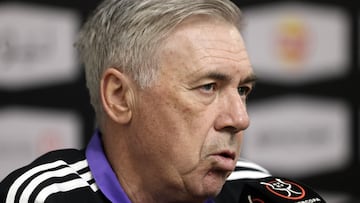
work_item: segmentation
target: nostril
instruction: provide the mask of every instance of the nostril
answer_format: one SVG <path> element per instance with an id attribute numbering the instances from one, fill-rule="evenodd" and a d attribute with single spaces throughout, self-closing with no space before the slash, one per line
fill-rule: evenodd
<path id="1" fill-rule="evenodd" d="M 234 134 L 238 133 L 240 130 L 233 126 L 227 126 L 222 130 L 226 130 L 224 131 L 228 132 L 233 135 Z"/>

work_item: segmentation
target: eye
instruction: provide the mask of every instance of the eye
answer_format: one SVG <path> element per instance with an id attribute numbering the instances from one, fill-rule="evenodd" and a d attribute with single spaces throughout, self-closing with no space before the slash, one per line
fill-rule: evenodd
<path id="1" fill-rule="evenodd" d="M 208 93 L 214 92 L 216 89 L 216 84 L 214 83 L 211 83 L 207 84 L 200 86 L 200 90 L 203 92 Z"/>
<path id="2" fill-rule="evenodd" d="M 240 96 L 247 96 L 250 92 L 251 90 L 252 89 L 246 86 L 241 86 L 239 87 L 238 88 L 238 92 Z"/>

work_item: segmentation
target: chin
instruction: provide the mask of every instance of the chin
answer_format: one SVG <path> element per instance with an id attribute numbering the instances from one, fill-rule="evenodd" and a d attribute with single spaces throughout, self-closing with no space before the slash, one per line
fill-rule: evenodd
<path id="1" fill-rule="evenodd" d="M 207 196 L 210 197 L 214 197 L 218 195 L 220 193 L 223 186 L 222 184 L 220 187 L 214 188 L 210 188 L 208 191 Z"/>
<path id="2" fill-rule="evenodd" d="M 203 189 L 207 196 L 215 197 L 216 196 L 219 194 L 226 180 L 227 175 L 215 173 L 209 173 L 205 178 L 203 184 Z"/>

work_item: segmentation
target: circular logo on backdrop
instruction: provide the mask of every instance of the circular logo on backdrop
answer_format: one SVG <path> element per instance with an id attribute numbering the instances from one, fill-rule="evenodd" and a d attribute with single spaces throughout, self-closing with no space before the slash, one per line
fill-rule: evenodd
<path id="1" fill-rule="evenodd" d="M 282 180 L 278 178 L 275 178 L 275 180 L 273 180 L 265 182 L 260 182 L 261 184 L 265 186 L 266 189 L 275 195 L 282 198 L 292 200 L 298 200 L 304 198 L 305 194 L 305 189 L 301 186 L 298 184 L 291 181 L 286 180 Z"/>

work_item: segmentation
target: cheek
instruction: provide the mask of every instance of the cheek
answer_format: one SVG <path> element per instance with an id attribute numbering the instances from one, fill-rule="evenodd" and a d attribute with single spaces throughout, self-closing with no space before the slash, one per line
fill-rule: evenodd
<path id="1" fill-rule="evenodd" d="M 139 126 L 143 126 L 139 129 L 145 137 L 149 137 L 143 139 L 150 139 L 149 142 L 153 143 L 160 149 L 166 150 L 170 152 L 179 148 L 183 147 L 185 140 L 190 136 L 189 133 L 192 127 L 191 112 L 190 108 L 183 108 L 177 101 L 173 99 L 169 96 L 163 95 L 151 95 L 147 97 L 143 97 L 143 104 L 139 105 L 143 108 L 139 110 L 138 120 L 140 124 Z"/>
<path id="2" fill-rule="evenodd" d="M 165 142 L 169 147 L 174 159 L 178 162 L 176 163 L 189 166 L 195 164 L 199 161 L 200 157 L 201 150 L 205 140 L 208 132 L 208 128 L 206 128 L 207 123 L 205 122 L 204 117 L 201 113 L 197 113 L 194 109 L 188 107 L 188 104 L 181 103 L 178 99 L 177 101 L 165 101 L 162 107 L 159 108 L 159 118 L 162 122 L 158 124 L 162 130 L 165 135 L 162 139 L 166 140 Z"/>
<path id="3" fill-rule="evenodd" d="M 141 112 L 140 119 L 142 119 L 142 126 L 144 126 L 144 135 L 151 137 L 149 141 L 155 146 L 157 151 L 161 152 L 160 156 L 164 156 L 162 160 L 166 159 L 183 171 L 185 171 L 197 164 L 201 160 L 203 146 L 211 129 L 212 124 L 211 119 L 211 114 L 206 114 L 207 111 L 197 108 L 196 104 L 192 103 L 189 97 L 185 95 L 170 93 L 166 94 L 164 90 L 160 94 L 152 93 L 151 95 L 142 97 L 144 103 L 142 105 L 146 107 Z"/>

